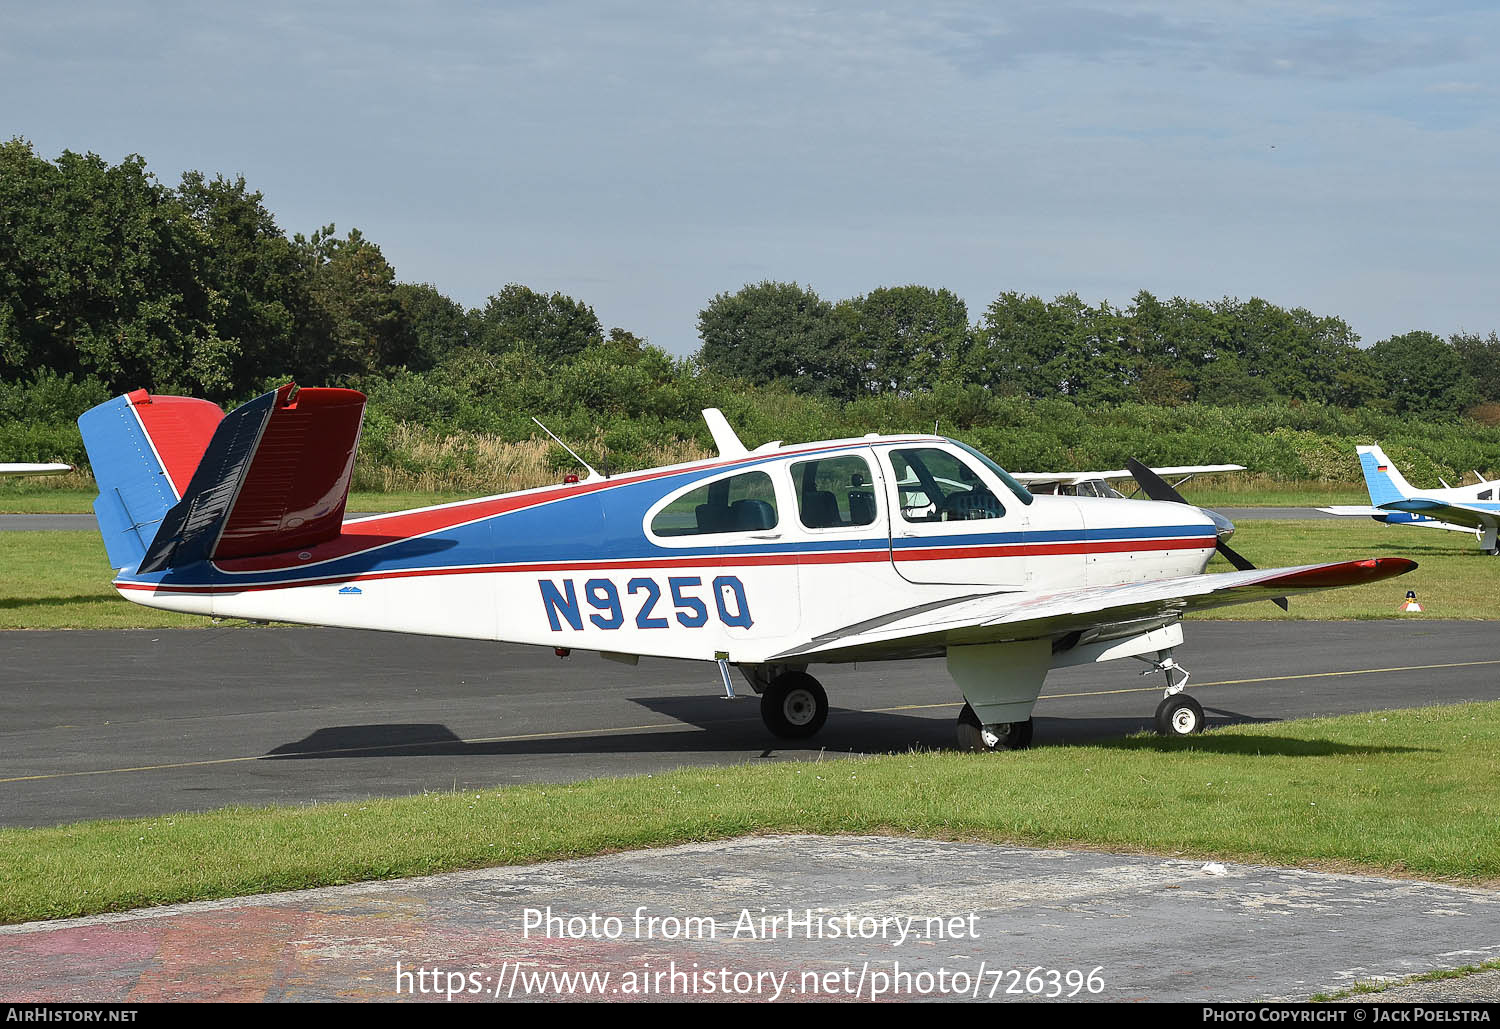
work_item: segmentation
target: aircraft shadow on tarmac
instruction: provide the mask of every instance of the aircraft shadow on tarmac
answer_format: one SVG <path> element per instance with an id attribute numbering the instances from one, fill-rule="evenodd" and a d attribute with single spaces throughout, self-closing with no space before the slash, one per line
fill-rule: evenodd
<path id="1" fill-rule="evenodd" d="M 464 740 L 442 723 L 392 723 L 327 727 L 267 752 L 266 758 L 287 760 L 372 757 L 578 755 L 756 753 L 762 758 L 820 753 L 882 753 L 953 749 L 953 727 L 947 718 L 834 709 L 823 732 L 806 742 L 775 739 L 764 728 L 753 704 L 732 705 L 730 715 L 712 699 L 696 696 L 636 698 L 636 702 L 658 714 L 683 722 L 682 729 L 645 728 L 632 731 L 585 730 Z M 1227 753 L 1302 756 L 1408 751 L 1415 747 L 1352 747 L 1327 741 L 1223 735 L 1177 740 L 1132 735 L 1149 728 L 1149 718 L 1036 718 L 1037 745 L 1100 744 L 1131 749 L 1193 749 Z M 1211 727 L 1273 721 L 1210 708 Z"/>

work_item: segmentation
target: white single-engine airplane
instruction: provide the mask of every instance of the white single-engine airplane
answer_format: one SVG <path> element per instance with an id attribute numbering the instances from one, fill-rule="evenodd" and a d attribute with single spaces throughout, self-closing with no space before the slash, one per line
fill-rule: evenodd
<path id="1" fill-rule="evenodd" d="M 60 474 L 72 471 L 72 466 L 61 463 L 0 463 L 0 476 L 24 476 Z"/>
<path id="2" fill-rule="evenodd" d="M 1110 481 L 1134 478 L 1134 473 L 1129 468 L 1103 471 L 1065 472 L 1012 472 L 1012 477 L 1037 495 L 1045 494 L 1123 499 L 1124 495 L 1110 485 Z M 1176 466 L 1149 469 L 1160 478 L 1181 476 L 1172 486 L 1180 486 L 1195 475 L 1245 470 L 1244 466 L 1233 464 Z"/>
<path id="3" fill-rule="evenodd" d="M 1476 484 L 1438 489 L 1418 490 L 1410 485 L 1378 445 L 1356 447 L 1372 506 L 1336 506 L 1319 509 L 1327 513 L 1343 516 L 1367 516 L 1389 525 L 1408 525 L 1467 533 L 1476 536 L 1481 550 L 1490 555 L 1500 554 L 1497 532 L 1500 527 L 1500 481 L 1487 481 L 1475 470 Z"/>
<path id="4" fill-rule="evenodd" d="M 101 493 L 94 507 L 121 595 L 143 605 L 211 616 L 282 621 L 505 641 L 635 660 L 641 655 L 717 662 L 727 696 L 735 665 L 759 695 L 764 724 L 777 736 L 800 739 L 819 731 L 829 711 L 826 693 L 806 669 L 815 663 L 941 656 L 967 702 L 958 719 L 959 742 L 974 751 L 1027 746 L 1032 710 L 1049 669 L 1128 657 L 1140 658 L 1167 676 L 1157 727 L 1175 735 L 1201 731 L 1205 718 L 1173 656 L 1187 611 L 1386 579 L 1416 567 L 1400 557 L 1256 570 L 1223 542 L 1234 528 L 1220 516 L 1188 505 L 1148 469 L 1138 469 L 1152 501 L 1034 496 L 996 463 L 962 443 L 933 435 L 895 435 L 746 449 L 717 410 L 704 411 L 720 454 L 714 459 L 557 485 L 398 513 L 343 520 L 366 397 L 352 390 L 285 385 L 225 415 L 210 402 L 136 392 L 95 407 L 78 420 Z M 1243 570 L 1203 575 L 1216 548 Z"/>

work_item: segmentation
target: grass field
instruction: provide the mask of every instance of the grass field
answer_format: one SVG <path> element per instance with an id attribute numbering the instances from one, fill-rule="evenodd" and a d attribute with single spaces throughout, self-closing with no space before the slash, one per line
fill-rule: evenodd
<path id="1" fill-rule="evenodd" d="M 0 832 L 0 921 L 10 922 L 485 866 L 515 864 L 762 833 L 884 834 L 1084 848 L 1322 867 L 1481 883 L 1500 882 L 1500 702 L 1232 727 L 1185 740 L 1140 735 L 1111 743 L 994 754 L 914 753 L 865 758 L 681 770 L 654 776 L 484 790 L 299 808 L 246 809 Z"/>
<path id="2" fill-rule="evenodd" d="M 1415 589 L 1428 617 L 1500 620 L 1500 559 L 1481 554 L 1470 537 L 1454 533 L 1384 526 L 1363 519 L 1336 521 L 1243 521 L 1232 545 L 1260 566 L 1291 565 L 1374 556 L 1405 556 L 1418 560 L 1420 568 L 1404 577 L 1369 586 L 1325 592 L 1295 599 L 1289 615 L 1269 603 L 1238 605 L 1190 616 L 1196 618 L 1258 619 L 1360 619 L 1398 617 L 1396 610 L 1407 589 Z M 125 601 L 109 586 L 111 574 L 99 535 L 82 531 L 0 532 L 0 566 L 8 570 L 0 585 L 0 629 L 76 629 L 202 627 L 214 624 L 208 619 L 145 608 Z M 1233 570 L 1216 557 L 1209 571 Z"/>
<path id="3" fill-rule="evenodd" d="M 1414 590 L 1428 617 L 1470 619 L 1500 619 L 1500 559 L 1481 553 L 1473 536 L 1446 531 L 1382 525 L 1369 519 L 1241 521 L 1231 543 L 1235 550 L 1259 566 L 1285 566 L 1372 557 L 1407 557 L 1418 561 L 1419 568 L 1398 578 L 1366 586 L 1327 591 L 1292 599 L 1290 614 L 1268 603 L 1237 605 L 1189 616 L 1194 618 L 1247 619 L 1363 619 L 1395 617 L 1407 590 Z M 1213 572 L 1234 570 L 1217 555 L 1206 570 Z M 1408 619 L 1424 615 L 1399 615 Z"/>

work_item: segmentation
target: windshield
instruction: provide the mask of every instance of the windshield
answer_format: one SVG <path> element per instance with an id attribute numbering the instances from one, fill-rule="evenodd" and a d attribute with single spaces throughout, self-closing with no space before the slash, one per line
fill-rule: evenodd
<path id="1" fill-rule="evenodd" d="M 959 440 L 947 439 L 952 443 L 980 461 L 1000 478 L 1011 491 L 1021 500 L 1024 505 L 1030 505 L 1034 499 L 1031 493 L 1000 466 L 981 452 Z"/>

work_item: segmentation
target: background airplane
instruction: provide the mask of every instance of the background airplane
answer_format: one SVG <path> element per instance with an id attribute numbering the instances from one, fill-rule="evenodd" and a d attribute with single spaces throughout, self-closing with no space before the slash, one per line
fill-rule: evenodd
<path id="1" fill-rule="evenodd" d="M 1034 493 L 1091 497 L 1120 498 L 1125 495 L 1109 485 L 1110 481 L 1135 477 L 1129 468 L 1104 471 L 1088 471 L 1072 473 L 1046 472 L 1016 472 L 1011 475 Z M 1179 486 L 1197 474 L 1246 470 L 1235 463 L 1214 465 L 1152 467 L 1152 473 L 1164 478 L 1181 477 L 1172 485 Z"/>
<path id="2" fill-rule="evenodd" d="M 188 613 L 494 640 L 594 652 L 628 661 L 647 656 L 714 661 L 728 697 L 735 667 L 761 696 L 761 718 L 774 735 L 797 739 L 817 733 L 829 713 L 828 695 L 807 669 L 813 664 L 940 656 L 966 701 L 956 726 L 961 746 L 976 751 L 1027 746 L 1032 738 L 1031 712 L 1051 668 L 1137 657 L 1166 677 L 1156 725 L 1165 734 L 1201 731 L 1205 717 L 1173 656 L 1185 612 L 1385 579 L 1416 567 L 1399 557 L 1258 570 L 1225 543 L 1234 527 L 1217 514 L 1192 507 L 1147 468 L 1135 469 L 1152 500 L 1035 496 L 987 456 L 956 440 L 926 435 L 877 436 L 747 449 L 717 411 L 704 412 L 720 453 L 709 460 L 608 476 L 428 508 L 343 520 L 365 400 L 356 390 L 287 385 L 225 415 L 211 402 L 135 392 L 89 410 L 78 420 L 100 492 L 94 508 L 120 594 L 136 603 Z M 1202 574 L 1217 549 L 1240 571 Z"/>
<path id="3" fill-rule="evenodd" d="M 1476 471 L 1477 484 L 1420 491 L 1411 486 L 1378 445 L 1357 447 L 1362 471 L 1372 506 L 1334 506 L 1319 509 L 1327 513 L 1343 516 L 1368 516 L 1387 524 L 1443 529 L 1475 535 L 1482 550 L 1489 555 L 1500 554 L 1496 531 L 1500 526 L 1500 482 L 1486 480 Z"/>
<path id="4" fill-rule="evenodd" d="M 72 471 L 72 466 L 59 463 L 43 463 L 39 464 L 21 463 L 0 463 L 0 476 L 41 475 L 59 474 Z"/>

